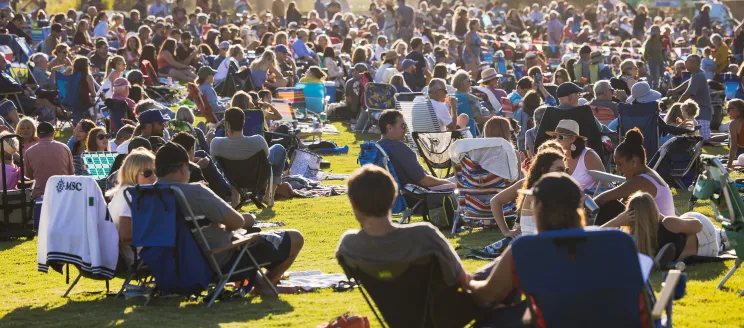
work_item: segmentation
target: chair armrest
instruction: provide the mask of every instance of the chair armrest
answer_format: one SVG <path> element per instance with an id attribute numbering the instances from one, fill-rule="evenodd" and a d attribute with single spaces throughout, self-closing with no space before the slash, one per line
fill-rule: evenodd
<path id="1" fill-rule="evenodd" d="M 254 242 L 261 238 L 258 233 L 253 233 L 255 234 L 250 234 L 246 235 L 239 239 L 234 240 L 231 245 L 215 249 L 210 252 L 213 254 L 218 254 L 230 250 L 240 247 L 246 244 Z"/>
<path id="2" fill-rule="evenodd" d="M 665 280 L 660 294 L 653 308 L 652 312 L 652 316 L 654 320 L 660 319 L 663 311 L 666 307 L 672 300 L 676 286 L 680 279 L 682 274 L 680 270 L 670 270 Z"/>
<path id="3" fill-rule="evenodd" d="M 625 178 L 621 176 L 608 173 L 601 171 L 593 170 L 589 170 L 588 172 L 591 177 L 595 180 L 601 182 L 609 183 L 614 182 L 625 182 Z"/>

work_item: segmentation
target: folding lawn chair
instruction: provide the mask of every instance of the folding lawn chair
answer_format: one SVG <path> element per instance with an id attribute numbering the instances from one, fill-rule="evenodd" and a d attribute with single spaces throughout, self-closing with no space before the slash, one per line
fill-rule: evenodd
<path id="1" fill-rule="evenodd" d="M 490 205 L 490 199 L 519 178 L 519 168 L 517 156 L 512 144 L 501 138 L 481 138 L 479 139 L 461 139 L 455 141 L 454 146 L 450 148 L 450 155 L 455 167 L 455 173 L 457 188 L 456 193 L 459 205 L 451 233 L 455 234 L 459 220 L 466 224 L 471 224 L 488 220 L 494 220 Z M 503 211 L 505 216 L 510 216 L 516 213 L 515 203 L 504 205 Z"/>
<path id="2" fill-rule="evenodd" d="M 594 106 L 590 105 L 591 108 L 594 115 L 599 121 L 601 123 L 606 126 L 610 124 L 614 119 L 615 121 L 615 116 L 614 112 L 610 108 Z"/>
<path id="3" fill-rule="evenodd" d="M 396 95 L 397 91 L 394 86 L 388 84 L 369 82 L 364 87 L 364 102 L 368 118 L 362 131 L 363 133 L 368 130 L 371 126 L 376 125 L 382 112 L 387 109 L 396 109 Z"/>
<path id="4" fill-rule="evenodd" d="M 190 82 L 187 86 L 187 99 L 190 99 L 205 118 L 207 122 L 212 123 L 217 123 L 217 119 L 211 107 L 206 98 L 201 92 L 196 84 Z"/>
<path id="5" fill-rule="evenodd" d="M 440 132 L 441 128 L 437 119 L 430 98 L 421 98 L 421 97 L 410 100 L 402 101 L 398 99 L 399 94 L 395 94 L 395 108 L 400 111 L 408 127 L 408 133 L 406 137 L 406 143 L 411 147 L 417 147 L 411 136 L 411 132 L 418 132 L 427 133 Z"/>
<path id="6" fill-rule="evenodd" d="M 449 177 L 453 164 L 451 159 L 449 150 L 456 140 L 461 138 L 461 131 L 452 131 L 450 132 L 434 132 L 428 133 L 416 132 L 412 132 L 412 137 L 418 150 L 419 154 L 426 164 L 433 176 L 437 176 L 441 178 Z M 440 174 L 436 174 L 435 170 L 439 170 Z"/>
<path id="7" fill-rule="evenodd" d="M 250 199 L 260 210 L 265 207 L 262 201 L 257 197 L 266 190 L 267 185 L 273 185 L 273 176 L 271 166 L 268 161 L 268 154 L 264 151 L 260 151 L 249 158 L 240 160 L 230 160 L 219 156 L 215 156 L 215 160 L 223 172 L 230 185 L 240 193 L 241 199 L 240 204 L 231 204 L 237 209 L 241 209 Z"/>
<path id="8" fill-rule="evenodd" d="M 55 71 L 54 74 L 56 86 L 59 92 L 60 104 L 68 111 L 72 112 L 73 114 L 68 122 L 73 128 L 79 120 L 83 118 L 83 113 L 78 112 L 75 108 L 79 108 L 80 99 L 79 94 L 79 87 L 82 82 L 82 75 L 79 73 L 68 75 Z M 64 122 L 60 125 L 63 126 Z"/>
<path id="9" fill-rule="evenodd" d="M 647 154 L 654 154 L 659 150 L 661 133 L 660 135 L 658 116 L 659 118 L 659 107 L 657 102 L 652 103 L 626 104 L 618 104 L 618 110 L 619 114 L 618 119 L 618 126 L 617 131 L 621 139 L 624 139 L 625 133 L 630 130 L 636 127 L 640 130 L 644 137 L 644 147 Z"/>
<path id="10" fill-rule="evenodd" d="M 109 289 L 109 279 L 113 278 L 117 264 L 118 246 L 118 233 L 106 207 L 106 202 L 98 185 L 92 177 L 84 176 L 64 176 L 58 175 L 50 177 L 46 184 L 39 222 L 37 252 L 38 270 L 46 273 L 50 267 L 62 274 L 63 267 L 67 267 L 67 282 L 69 283 L 70 265 L 77 266 L 79 273 L 63 295 L 65 298 L 82 277 L 98 280 L 105 280 L 107 294 Z"/>
<path id="11" fill-rule="evenodd" d="M 546 232 L 535 235 L 523 236 L 512 242 L 513 268 L 515 283 L 530 303 L 528 320 L 531 325 L 546 327 L 672 327 L 672 298 L 679 299 L 684 295 L 684 275 L 678 270 L 671 270 L 667 273 L 659 298 L 656 299 L 647 276 L 654 261 L 643 254 L 638 254 L 632 237 L 622 231 L 612 230 L 598 230 L 571 229 Z M 661 316 L 666 308 L 666 326 Z M 546 275 L 546 268 L 550 269 L 550 274 Z"/>
<path id="12" fill-rule="evenodd" d="M 130 187 L 125 191 L 130 197 L 132 209 L 132 247 L 141 247 L 135 267 L 125 281 L 120 294 L 126 293 L 126 290 L 147 287 L 144 284 L 138 287 L 129 284 L 136 276 L 137 269 L 141 269 L 145 266 L 154 279 L 155 286 L 150 290 L 145 306 L 156 293 L 178 294 L 184 296 L 199 295 L 212 284 L 214 288 L 207 296 L 207 307 L 210 307 L 223 290 L 226 283 L 232 279 L 241 280 L 246 273 L 257 271 L 276 294 L 276 290 L 260 268 L 268 264 L 258 264 L 249 249 L 261 238 L 256 234 L 247 235 L 234 241 L 230 245 L 217 249 L 211 249 L 203 231 L 209 223 L 205 218 L 194 215 L 186 197 L 177 185 L 155 185 Z M 224 272 L 216 259 L 215 255 L 231 250 L 239 250 L 239 254 L 232 264 L 229 272 Z M 248 256 L 253 264 L 249 267 L 237 269 L 237 265 L 243 256 Z"/>
<path id="13" fill-rule="evenodd" d="M 16 190 L 8 190 L 5 183 L 2 184 L 2 191 L 0 203 L 2 212 L 2 217 L 0 223 L 0 240 L 19 237 L 33 238 L 35 234 L 33 214 L 34 210 L 34 202 L 31 196 L 30 184 L 25 183 L 25 174 L 24 165 L 20 165 L 19 177 L 24 180 L 20 180 L 20 189 Z M 0 137 L 0 144 L 5 141 L 11 139 L 18 139 L 19 145 L 19 160 L 23 164 L 23 156 L 22 137 L 16 134 L 11 134 Z M 5 176 L 9 174 L 4 167 L 0 169 L 2 176 L 2 181 L 7 181 Z M 0 160 L 5 164 L 5 152 L 0 152 Z"/>
<path id="14" fill-rule="evenodd" d="M 306 111 L 311 112 L 314 114 L 319 114 L 325 112 L 325 107 L 328 102 L 325 92 L 325 85 L 322 83 L 299 83 L 295 85 L 295 88 L 301 88 L 304 94 L 306 106 Z"/>
<path id="15" fill-rule="evenodd" d="M 654 156 L 649 160 L 649 164 L 663 179 L 669 183 L 674 183 L 679 189 L 686 189 L 689 184 L 684 183 L 683 180 L 697 163 L 702 152 L 703 140 L 701 136 L 676 136 L 665 142 Z M 697 169 L 692 171 L 697 173 Z"/>
<path id="16" fill-rule="evenodd" d="M 431 254 L 407 263 L 368 263 L 340 255 L 337 259 L 349 280 L 353 279 L 360 287 L 360 291 L 382 327 L 462 327 L 482 315 L 472 296 L 464 292 L 456 285 L 448 286 L 444 279 L 437 258 Z"/>
<path id="17" fill-rule="evenodd" d="M 304 92 L 302 88 L 290 87 L 292 88 L 279 88 L 275 89 L 276 97 L 281 100 L 285 100 L 291 107 L 296 116 L 298 112 L 304 114 L 303 119 L 307 119 L 307 113 L 305 96 Z"/>
<path id="18" fill-rule="evenodd" d="M 717 157 L 708 155 L 700 155 L 700 174 L 697 179 L 690 201 L 691 212 L 697 200 L 709 200 L 716 219 L 723 222 L 722 226 L 725 231 L 729 241 L 735 250 L 737 257 L 734 265 L 716 287 L 722 289 L 727 280 L 738 270 L 744 261 L 744 204 L 736 182 L 732 179 L 727 170 Z M 744 289 L 738 295 L 744 297 Z"/>
<path id="19" fill-rule="evenodd" d="M 455 95 L 457 102 L 457 115 L 467 114 L 470 119 L 468 124 L 468 128 L 473 137 L 481 136 L 480 129 L 477 123 L 473 114 L 473 110 L 470 106 L 470 104 L 465 94 L 459 94 L 459 93 Z M 503 106 L 501 110 L 504 110 Z"/>

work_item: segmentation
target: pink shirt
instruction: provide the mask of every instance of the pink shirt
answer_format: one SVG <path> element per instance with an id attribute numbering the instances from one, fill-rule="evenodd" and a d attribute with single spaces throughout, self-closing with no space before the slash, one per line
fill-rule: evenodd
<path id="1" fill-rule="evenodd" d="M 51 139 L 42 139 L 35 145 L 29 148 L 24 157 L 24 163 L 25 173 L 28 178 L 35 180 L 34 188 L 32 194 L 35 198 L 43 195 L 48 180 L 51 176 L 58 175 L 74 175 L 73 161 L 71 152 L 66 145 Z"/>
<path id="2" fill-rule="evenodd" d="M 5 164 L 5 186 L 7 190 L 13 190 L 17 189 L 18 184 L 20 176 L 20 171 L 18 167 L 12 164 Z"/>

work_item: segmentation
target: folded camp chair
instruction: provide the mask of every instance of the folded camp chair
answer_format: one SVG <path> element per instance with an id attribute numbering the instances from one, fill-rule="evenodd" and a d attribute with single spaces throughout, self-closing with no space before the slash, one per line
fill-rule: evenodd
<path id="1" fill-rule="evenodd" d="M 247 235 L 233 241 L 230 245 L 217 249 L 212 249 L 209 245 L 203 231 L 209 223 L 204 217 L 199 217 L 194 214 L 183 192 L 175 185 L 155 185 L 130 187 L 126 189 L 132 208 L 132 246 L 141 247 L 139 254 L 140 259 L 136 265 L 140 269 L 144 264 L 154 278 L 155 286 L 152 290 L 145 304 L 157 293 L 177 294 L 185 296 L 199 295 L 213 282 L 214 288 L 207 297 L 207 307 L 210 307 L 232 277 L 242 277 L 247 273 L 254 270 L 277 292 L 260 268 L 268 263 L 258 264 L 249 249 L 261 238 L 256 234 Z M 216 259 L 215 255 L 232 250 L 239 250 L 240 254 L 235 260 L 228 272 L 223 272 Z M 235 269 L 243 256 L 248 256 L 252 263 L 250 267 Z M 129 282 L 134 278 L 131 273 L 123 285 L 122 292 L 129 287 Z"/>
<path id="2" fill-rule="evenodd" d="M 649 165 L 666 181 L 671 184 L 673 182 L 679 189 L 687 189 L 686 185 L 682 180 L 697 163 L 702 152 L 703 140 L 701 136 L 676 136 L 664 143 L 656 154 L 649 161 Z M 697 172 L 697 170 L 692 171 Z"/>
<path id="3" fill-rule="evenodd" d="M 470 119 L 468 124 L 468 128 L 473 137 L 481 136 L 480 129 L 475 119 L 474 114 L 466 95 L 458 93 L 455 96 L 457 100 L 457 115 L 467 114 Z M 501 110 L 506 110 L 503 106 Z"/>
<path id="4" fill-rule="evenodd" d="M 213 112 L 213 110 L 203 94 L 195 83 L 189 82 L 187 86 L 187 99 L 190 99 L 205 118 L 207 122 L 212 123 L 217 123 L 217 119 Z"/>
<path id="5" fill-rule="evenodd" d="M 46 273 L 51 268 L 61 273 L 66 266 L 67 270 L 66 280 L 69 284 L 70 265 L 77 267 L 79 273 L 63 295 L 65 298 L 82 277 L 97 280 L 105 280 L 107 294 L 109 290 L 109 280 L 114 277 L 117 261 L 119 239 L 116 228 L 108 212 L 103 194 L 95 180 L 88 176 L 72 176 L 54 175 L 47 182 L 39 221 L 37 251 L 38 270 Z"/>
<path id="6" fill-rule="evenodd" d="M 393 203 L 392 212 L 395 215 L 400 215 L 401 219 L 397 222 L 402 224 L 410 221 L 410 217 L 420 209 L 424 204 L 426 194 L 431 193 L 441 193 L 427 190 L 426 188 L 416 186 L 411 184 L 405 185 L 401 185 L 389 156 L 383 146 L 375 142 L 374 144 L 379 154 L 379 158 L 375 159 L 374 164 L 381 167 L 390 173 L 394 179 L 398 188 L 398 195 Z M 407 197 L 416 202 L 410 207 Z"/>
<path id="7" fill-rule="evenodd" d="M 737 255 L 734 265 L 716 287 L 722 289 L 727 280 L 731 277 L 744 261 L 744 202 L 734 180 L 730 176 L 726 168 L 717 157 L 708 155 L 700 155 L 700 174 L 697 179 L 690 201 L 690 210 L 693 210 L 696 200 L 710 200 L 715 218 L 723 222 L 722 226 Z M 744 297 L 744 289 L 738 295 Z"/>
<path id="8" fill-rule="evenodd" d="M 433 176 L 437 176 L 441 178 L 449 177 L 453 164 L 451 159 L 449 150 L 456 140 L 461 138 L 461 131 L 447 132 L 432 132 L 428 133 L 418 132 L 412 132 L 412 137 L 419 154 L 426 164 Z M 439 175 L 434 171 L 439 170 Z"/>
<path id="9" fill-rule="evenodd" d="M 512 144 L 501 138 L 481 138 L 479 139 L 461 139 L 455 141 L 454 146 L 450 148 L 450 155 L 455 167 L 455 173 L 457 188 L 456 193 L 458 201 L 458 209 L 453 226 L 452 235 L 456 232 L 458 221 L 471 225 L 476 222 L 481 222 L 485 220 L 494 220 L 490 205 L 490 201 L 492 197 L 519 179 L 519 166 L 517 156 Z M 505 205 L 503 209 L 505 216 L 514 215 L 517 207 L 513 203 Z"/>
<path id="10" fill-rule="evenodd" d="M 274 184 L 272 170 L 268 160 L 268 154 L 262 150 L 249 158 L 238 160 L 231 160 L 218 156 L 214 156 L 217 163 L 231 186 L 239 192 L 241 197 L 241 202 L 238 204 L 231 204 L 237 209 L 241 209 L 250 199 L 260 210 L 265 207 L 263 203 L 258 196 L 265 191 L 267 186 Z"/>
<path id="11" fill-rule="evenodd" d="M 396 109 L 396 95 L 397 91 L 394 86 L 389 84 L 369 82 L 364 87 L 364 102 L 368 118 L 362 131 L 363 133 L 368 130 L 371 126 L 376 125 L 379 118 L 382 112 L 387 109 Z"/>
<path id="12" fill-rule="evenodd" d="M 669 270 L 660 295 L 657 301 L 647 278 L 654 261 L 645 255 L 638 254 L 632 237 L 622 231 L 612 230 L 598 230 L 571 229 L 545 232 L 535 235 L 519 237 L 512 244 L 514 282 L 530 302 L 529 311 L 531 324 L 546 327 L 661 327 L 663 309 L 667 310 L 666 327 L 672 327 L 672 295 L 676 300 L 684 295 L 675 291 L 678 282 L 685 279 L 679 270 Z M 548 267 L 550 274 L 545 274 Z M 640 265 L 641 260 L 646 267 Z"/>
<path id="13" fill-rule="evenodd" d="M 473 320 L 479 318 L 481 314 L 472 296 L 462 291 L 458 285 L 448 286 L 443 277 L 441 268 L 435 256 L 428 255 L 407 263 L 369 263 L 343 256 L 338 256 L 338 261 L 349 280 L 353 279 L 360 287 L 360 291 L 382 327 L 463 327 Z M 373 301 L 380 313 L 376 312 Z"/>

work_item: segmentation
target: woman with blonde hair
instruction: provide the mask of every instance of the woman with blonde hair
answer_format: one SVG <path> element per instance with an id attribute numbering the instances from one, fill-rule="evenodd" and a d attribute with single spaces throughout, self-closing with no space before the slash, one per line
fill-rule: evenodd
<path id="1" fill-rule="evenodd" d="M 502 138 L 506 140 L 511 143 L 512 141 L 512 132 L 511 125 L 508 119 L 498 116 L 494 116 L 487 120 L 483 127 L 483 134 L 484 138 Z"/>
<path id="2" fill-rule="evenodd" d="M 626 211 L 601 226 L 605 228 L 612 227 L 620 227 L 634 237 L 638 251 L 651 257 L 655 257 L 660 248 L 667 244 L 673 244 L 675 251 L 673 261 L 681 261 L 691 256 L 712 257 L 717 257 L 718 253 L 726 250 L 730 247 L 725 232 L 715 227 L 709 219 L 700 213 L 688 212 L 679 217 L 673 216 L 665 216 L 660 213 L 655 201 L 651 195 L 645 192 L 640 191 L 633 194 L 629 197 Z"/>
<path id="3" fill-rule="evenodd" d="M 86 152 L 92 152 L 109 151 L 109 136 L 106 131 L 103 127 L 96 127 L 89 131 L 87 137 L 85 141 L 86 147 Z"/>
<path id="4" fill-rule="evenodd" d="M 113 97 L 113 81 L 120 77 L 123 77 L 123 74 L 126 69 L 127 65 L 126 61 L 123 56 L 116 55 L 109 58 L 106 65 L 106 70 L 103 82 L 102 81 L 101 91 L 104 92 L 104 97 L 107 99 Z"/>
<path id="5" fill-rule="evenodd" d="M 265 50 L 259 59 L 252 62 L 250 66 L 252 79 L 255 86 L 260 88 L 264 86 L 273 89 L 286 86 L 288 82 L 287 80 L 278 69 L 278 65 L 275 53 L 271 50 Z"/>
<path id="6" fill-rule="evenodd" d="M 626 59 L 620 63 L 621 74 L 619 79 L 623 81 L 628 87 L 621 90 L 626 92 L 626 96 L 630 96 L 630 92 L 633 85 L 637 82 L 639 71 L 638 67 L 635 60 L 631 59 Z"/>
<path id="7" fill-rule="evenodd" d="M 37 123 L 32 117 L 26 116 L 21 118 L 15 128 L 15 132 L 22 137 L 23 149 L 23 153 L 30 147 L 38 143 L 39 139 L 37 135 L 36 128 Z"/>
<path id="8" fill-rule="evenodd" d="M 155 183 L 157 180 L 155 173 L 155 157 L 149 150 L 142 148 L 137 148 L 128 154 L 117 173 L 118 182 L 116 186 L 106 192 L 106 197 L 111 198 L 111 201 L 108 206 L 110 215 L 119 233 L 119 251 L 121 258 L 128 267 L 134 262 L 134 254 L 130 246 L 132 239 L 132 217 L 131 210 L 126 199 L 125 192 L 127 187 L 139 185 L 147 185 Z"/>
<path id="9" fill-rule="evenodd" d="M 70 48 L 67 44 L 59 43 L 51 53 L 56 57 L 48 62 L 48 71 L 53 73 L 55 71 L 61 70 L 63 71 L 73 66 L 74 58 L 70 52 Z M 52 77 L 54 76 L 52 73 Z"/>

